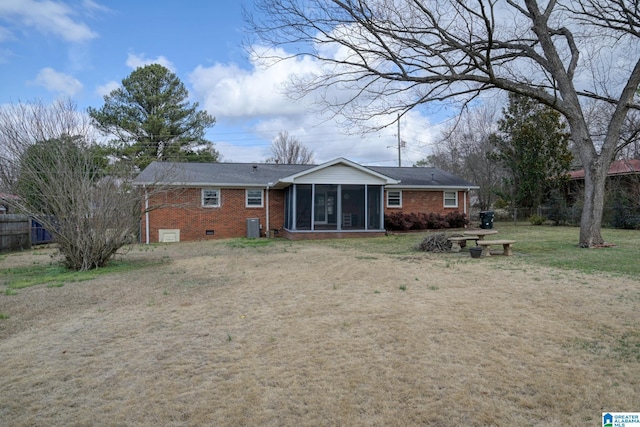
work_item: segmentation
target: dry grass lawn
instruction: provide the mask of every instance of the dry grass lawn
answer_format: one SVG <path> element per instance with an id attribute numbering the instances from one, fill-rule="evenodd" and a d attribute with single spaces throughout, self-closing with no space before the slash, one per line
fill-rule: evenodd
<path id="1" fill-rule="evenodd" d="M 535 267 L 523 256 L 471 259 L 467 254 L 373 253 L 359 247 L 338 247 L 325 243 L 276 241 L 263 247 L 225 242 L 185 243 L 134 249 L 124 258 L 160 261 L 142 269 L 111 273 L 92 280 L 51 288 L 41 285 L 22 289 L 15 295 L 6 295 L 0 278 L 0 312 L 10 317 L 0 320 L 0 425 L 15 426 L 159 426 L 452 426 L 599 426 L 602 411 L 640 411 L 640 295 L 637 279 L 616 276 L 594 275 Z M 0 269 L 51 261 L 33 250 L 0 258 Z"/>

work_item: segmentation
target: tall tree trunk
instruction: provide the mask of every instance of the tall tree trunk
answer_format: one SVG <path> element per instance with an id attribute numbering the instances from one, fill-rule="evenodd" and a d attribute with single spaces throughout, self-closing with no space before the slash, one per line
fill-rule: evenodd
<path id="1" fill-rule="evenodd" d="M 601 235 L 601 228 L 603 215 L 605 186 L 608 168 L 610 162 L 603 162 L 602 157 L 594 157 L 590 163 L 584 165 L 585 176 L 584 181 L 585 185 L 584 190 L 584 203 L 581 217 L 579 247 L 590 247 L 603 244 L 604 241 Z"/>

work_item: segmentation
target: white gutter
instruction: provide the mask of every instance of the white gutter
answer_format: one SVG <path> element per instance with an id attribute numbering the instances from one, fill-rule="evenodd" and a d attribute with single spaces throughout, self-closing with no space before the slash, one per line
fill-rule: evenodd
<path id="1" fill-rule="evenodd" d="M 401 190 L 445 190 L 468 191 L 472 189 L 479 189 L 479 186 L 466 187 L 462 187 L 458 185 L 404 185 L 386 185 L 384 189 Z"/>
<path id="2" fill-rule="evenodd" d="M 167 182 L 165 183 L 160 183 L 165 187 L 187 187 L 202 188 L 211 187 L 234 188 L 263 188 L 265 184 L 229 183 L 203 182 Z M 142 185 L 143 187 L 146 185 L 153 185 L 159 183 L 147 182 L 142 183 L 137 183 L 134 185 Z"/>

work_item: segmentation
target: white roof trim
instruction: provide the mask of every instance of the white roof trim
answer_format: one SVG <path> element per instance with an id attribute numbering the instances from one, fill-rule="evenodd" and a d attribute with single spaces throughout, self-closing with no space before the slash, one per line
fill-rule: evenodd
<path id="1" fill-rule="evenodd" d="M 368 168 L 351 161 L 344 158 L 338 158 L 295 174 L 282 178 L 277 182 L 291 184 L 297 179 L 304 176 L 318 171 L 338 164 L 342 164 L 353 168 L 362 172 L 378 178 L 385 181 L 386 185 L 399 184 L 400 181 L 383 174 L 374 171 Z"/>

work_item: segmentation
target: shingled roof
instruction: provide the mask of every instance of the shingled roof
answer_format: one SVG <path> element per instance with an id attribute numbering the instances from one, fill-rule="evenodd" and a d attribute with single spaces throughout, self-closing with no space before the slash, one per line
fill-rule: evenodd
<path id="1" fill-rule="evenodd" d="M 152 185 L 156 184 L 190 186 L 263 187 L 274 184 L 291 176 L 323 165 L 302 165 L 251 163 L 190 163 L 168 162 L 153 162 L 136 178 L 135 183 L 139 185 Z M 479 188 L 473 184 L 440 169 L 429 167 L 425 168 L 405 167 L 365 167 L 365 168 L 400 182 L 396 187 L 411 187 L 434 188 L 452 187 L 459 188 Z M 337 159 L 325 164 L 332 165 L 342 162 L 352 164 L 352 162 L 342 159 Z"/>
<path id="2" fill-rule="evenodd" d="M 640 174 L 640 159 L 626 159 L 622 160 L 619 160 L 612 162 L 609 168 L 608 172 L 608 176 L 625 175 L 636 174 Z M 585 173 L 584 169 L 579 169 L 581 170 L 570 171 L 569 174 L 570 179 L 576 180 L 585 178 Z"/>

